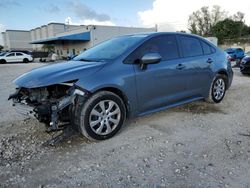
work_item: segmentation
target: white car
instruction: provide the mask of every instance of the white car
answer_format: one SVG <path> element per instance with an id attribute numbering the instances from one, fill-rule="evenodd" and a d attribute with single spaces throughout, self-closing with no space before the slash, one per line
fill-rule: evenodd
<path id="1" fill-rule="evenodd" d="M 22 62 L 27 63 L 33 61 L 33 57 L 30 55 L 26 54 L 22 52 L 8 52 L 10 53 L 6 53 L 2 55 L 0 55 L 0 63 L 2 64 L 7 63 L 18 62 Z"/>

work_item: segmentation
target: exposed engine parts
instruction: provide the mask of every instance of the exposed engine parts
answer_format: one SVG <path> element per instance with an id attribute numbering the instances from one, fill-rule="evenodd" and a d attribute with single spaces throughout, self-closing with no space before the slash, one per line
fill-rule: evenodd
<path id="1" fill-rule="evenodd" d="M 62 84 L 59 84 L 46 87 L 30 89 L 24 88 L 18 88 L 14 94 L 10 95 L 9 100 L 13 98 L 13 104 L 20 113 L 27 115 L 32 115 L 36 117 L 39 121 L 45 123 L 48 131 L 54 131 L 61 130 L 61 125 L 70 120 L 69 114 L 70 105 L 74 103 L 74 100 L 77 95 L 83 96 L 86 93 L 72 86 Z"/>

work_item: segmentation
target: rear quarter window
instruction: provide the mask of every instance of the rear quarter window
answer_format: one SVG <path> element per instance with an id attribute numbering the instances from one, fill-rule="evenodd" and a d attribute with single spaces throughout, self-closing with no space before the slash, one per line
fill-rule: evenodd
<path id="1" fill-rule="evenodd" d="M 201 44 L 203 51 L 204 55 L 208 55 L 214 53 L 215 51 L 215 50 L 212 46 L 205 42 L 201 40 Z"/>

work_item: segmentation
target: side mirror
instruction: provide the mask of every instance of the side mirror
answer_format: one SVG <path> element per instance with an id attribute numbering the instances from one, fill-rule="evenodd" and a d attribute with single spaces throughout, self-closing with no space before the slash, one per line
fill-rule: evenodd
<path id="1" fill-rule="evenodd" d="M 140 62 L 140 66 L 142 70 L 145 69 L 148 64 L 155 64 L 160 62 L 162 58 L 159 53 L 148 53 L 146 54 L 141 58 Z"/>

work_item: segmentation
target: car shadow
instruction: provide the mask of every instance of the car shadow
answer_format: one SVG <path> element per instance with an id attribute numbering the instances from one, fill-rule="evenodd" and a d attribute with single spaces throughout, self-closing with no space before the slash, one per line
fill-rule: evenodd
<path id="1" fill-rule="evenodd" d="M 216 113 L 220 113 L 225 114 L 225 112 L 219 108 L 219 106 L 215 104 L 211 104 L 204 102 L 198 101 L 196 102 L 190 103 L 182 106 L 176 107 L 172 109 L 171 110 L 175 112 L 186 112 L 196 114 L 203 114 Z"/>

